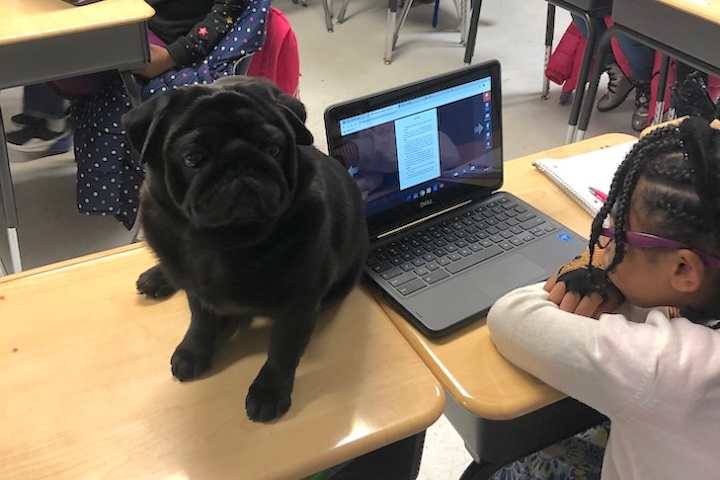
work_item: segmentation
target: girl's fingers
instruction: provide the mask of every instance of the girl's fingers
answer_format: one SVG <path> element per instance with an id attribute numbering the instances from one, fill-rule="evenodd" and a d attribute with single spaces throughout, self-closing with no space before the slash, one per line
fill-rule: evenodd
<path id="1" fill-rule="evenodd" d="M 556 283 L 550 292 L 548 299 L 557 305 L 561 305 L 560 304 L 565 296 L 566 290 L 564 281 L 559 283 Z"/>
<path id="2" fill-rule="evenodd" d="M 561 310 L 572 313 L 575 312 L 581 300 L 580 295 L 574 292 L 566 293 L 559 305 Z"/>
<path id="3" fill-rule="evenodd" d="M 549 277 L 544 286 L 544 290 L 549 293 L 550 292 L 551 292 L 557 283 L 557 274 L 555 274 L 550 277 Z"/>
<path id="4" fill-rule="evenodd" d="M 603 303 L 602 298 L 599 294 L 595 293 L 584 297 L 579 303 L 575 311 L 576 314 L 588 317 L 593 317 L 598 309 L 601 305 Z"/>

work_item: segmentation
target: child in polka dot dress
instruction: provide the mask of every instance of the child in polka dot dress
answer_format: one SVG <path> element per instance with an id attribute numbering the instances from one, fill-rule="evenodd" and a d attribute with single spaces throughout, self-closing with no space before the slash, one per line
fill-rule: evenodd
<path id="1" fill-rule="evenodd" d="M 246 69 L 246 64 L 241 61 L 260 49 L 264 43 L 270 0 L 145 0 L 157 11 L 150 23 L 151 62 L 135 74 L 142 80 L 142 95 L 144 99 L 180 86 L 210 83 L 223 76 L 236 74 L 239 65 Z M 119 76 L 115 74 L 104 74 L 99 85 L 94 86 L 92 94 L 74 99 L 72 110 L 74 127 L 75 154 L 78 165 L 77 183 L 78 207 L 81 213 L 114 216 L 130 230 L 137 217 L 139 189 L 144 177 L 142 165 L 137 164 L 127 143 L 120 119 L 131 107 Z"/>

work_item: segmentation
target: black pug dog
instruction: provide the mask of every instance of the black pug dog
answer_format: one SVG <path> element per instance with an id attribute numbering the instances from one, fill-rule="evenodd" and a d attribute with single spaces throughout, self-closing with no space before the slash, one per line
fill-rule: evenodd
<path id="1" fill-rule="evenodd" d="M 223 331 L 259 315 L 274 319 L 267 360 L 252 384 L 246 399 L 247 416 L 253 421 L 269 421 L 285 413 L 290 408 L 295 372 L 323 306 L 346 297 L 358 279 L 367 256 L 368 238 L 361 194 L 342 165 L 313 147 L 313 137 L 304 124 L 307 112 L 300 101 L 283 93 L 268 81 L 235 76 L 217 81 L 214 85 L 181 88 L 151 99 L 124 115 L 123 122 L 131 143 L 147 166 L 148 174 L 141 193 L 142 223 L 147 241 L 159 258 L 160 264 L 143 273 L 137 281 L 138 291 L 152 298 L 166 297 L 181 288 L 186 291 L 192 316 L 189 329 L 171 357 L 172 374 L 181 381 L 193 379 L 208 371 Z"/>

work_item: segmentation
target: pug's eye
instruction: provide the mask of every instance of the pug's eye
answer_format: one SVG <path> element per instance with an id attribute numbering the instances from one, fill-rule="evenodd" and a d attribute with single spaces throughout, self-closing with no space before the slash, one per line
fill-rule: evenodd
<path id="1" fill-rule="evenodd" d="M 271 145 L 265 148 L 265 152 L 274 157 L 277 157 L 280 153 L 280 148 L 276 145 Z"/>
<path id="2" fill-rule="evenodd" d="M 189 168 L 197 168 L 202 162 L 204 157 L 202 153 L 197 152 L 193 152 L 185 155 L 183 159 L 184 165 Z"/>

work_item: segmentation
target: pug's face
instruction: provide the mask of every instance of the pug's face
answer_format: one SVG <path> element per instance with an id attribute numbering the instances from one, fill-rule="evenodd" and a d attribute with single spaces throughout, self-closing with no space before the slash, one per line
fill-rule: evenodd
<path id="1" fill-rule="evenodd" d="M 314 139 L 304 125 L 306 114 L 303 105 L 296 99 L 284 94 L 268 81 L 248 77 L 229 77 L 209 86 L 195 86 L 178 89 L 150 100 L 126 114 L 123 121 L 133 146 L 149 169 L 148 187 L 152 193 L 165 196 L 195 228 L 215 228 L 227 226 L 261 226 L 278 219 L 288 207 L 294 195 L 297 176 L 297 144 L 311 145 Z"/>

